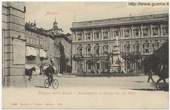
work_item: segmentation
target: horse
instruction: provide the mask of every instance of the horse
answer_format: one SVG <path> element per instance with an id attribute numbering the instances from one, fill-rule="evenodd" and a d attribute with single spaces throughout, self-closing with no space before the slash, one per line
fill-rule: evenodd
<path id="1" fill-rule="evenodd" d="M 166 80 L 169 76 L 168 73 L 168 65 L 163 64 L 159 62 L 160 60 L 155 57 L 151 55 L 152 56 L 149 56 L 153 58 L 147 58 L 145 59 L 149 59 L 146 63 L 145 61 L 144 68 L 144 73 L 148 75 L 148 79 L 147 82 L 150 82 L 150 79 L 156 87 L 156 89 L 167 89 L 167 85 Z M 157 75 L 159 77 L 157 81 L 155 82 L 152 76 L 153 74 Z M 160 84 L 160 80 L 161 81 L 165 82 L 162 84 Z"/>
<path id="2" fill-rule="evenodd" d="M 160 64 L 159 68 L 160 72 L 158 74 L 159 78 L 157 82 L 157 85 L 162 79 L 165 85 L 166 82 L 166 78 L 169 78 L 169 71 L 168 70 L 169 64 L 168 60 L 169 62 L 169 51 L 168 53 L 169 47 L 169 43 L 167 42 L 165 42 L 161 47 L 154 52 L 154 55 L 157 57 Z"/>
<path id="3" fill-rule="evenodd" d="M 157 81 L 157 85 L 162 79 L 165 84 L 166 82 L 166 78 L 169 78 L 168 69 L 168 65 L 166 65 L 162 64 L 160 67 L 160 72 L 158 73 L 159 79 Z"/>
<path id="4" fill-rule="evenodd" d="M 149 55 L 151 56 L 146 56 L 142 63 L 144 66 L 144 72 L 147 76 L 148 74 L 148 78 L 147 82 L 150 82 L 150 79 L 154 84 L 155 82 L 152 76 L 154 74 L 158 74 L 160 72 L 159 65 L 160 65 L 158 60 L 157 57 L 153 56 L 155 55 Z"/>
<path id="5" fill-rule="evenodd" d="M 169 66 L 168 61 L 168 46 L 166 42 L 165 44 L 162 45 L 164 46 L 162 46 L 151 55 L 146 57 L 145 58 L 143 61 L 144 69 L 144 73 L 148 75 L 148 83 L 151 79 L 152 81 L 156 86 L 157 89 L 160 88 L 167 85 L 166 80 L 168 77 L 169 79 L 168 64 Z M 159 79 L 155 82 L 152 77 L 153 74 L 158 75 Z M 160 86 L 160 81 L 163 81 L 162 87 Z"/>
<path id="6" fill-rule="evenodd" d="M 35 73 L 36 69 L 37 68 L 33 67 L 30 69 L 25 69 L 25 75 L 29 76 L 28 80 L 31 81 L 32 77 L 33 70 Z"/>

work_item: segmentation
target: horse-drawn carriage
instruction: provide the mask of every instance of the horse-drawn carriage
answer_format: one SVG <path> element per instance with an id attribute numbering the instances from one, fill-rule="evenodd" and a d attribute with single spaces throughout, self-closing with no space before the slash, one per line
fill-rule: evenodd
<path id="1" fill-rule="evenodd" d="M 148 75 L 148 83 L 151 79 L 152 81 L 155 85 L 157 89 L 159 89 L 168 90 L 169 84 L 170 83 L 165 80 L 169 78 L 169 64 L 168 60 L 169 62 L 168 47 L 168 42 L 165 43 L 157 50 L 151 55 L 146 57 L 145 58 L 143 61 L 144 69 L 144 73 Z M 153 74 L 157 75 L 160 78 L 156 81 L 156 83 L 152 77 Z M 163 83 L 160 82 L 163 81 Z"/>

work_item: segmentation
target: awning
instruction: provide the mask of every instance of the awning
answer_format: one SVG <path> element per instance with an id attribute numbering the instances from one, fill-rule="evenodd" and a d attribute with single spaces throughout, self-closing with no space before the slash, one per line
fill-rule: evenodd
<path id="1" fill-rule="evenodd" d="M 47 58 L 47 53 L 42 49 L 40 49 L 40 57 Z"/>
<path id="2" fill-rule="evenodd" d="M 26 56 L 37 56 L 37 52 L 36 52 L 35 48 L 27 46 L 26 47 Z"/>

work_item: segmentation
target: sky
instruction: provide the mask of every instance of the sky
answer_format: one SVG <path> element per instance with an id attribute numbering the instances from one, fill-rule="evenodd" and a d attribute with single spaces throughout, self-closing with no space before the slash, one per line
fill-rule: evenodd
<path id="1" fill-rule="evenodd" d="M 145 15 L 161 13 L 168 13 L 168 5 L 159 5 L 159 4 L 155 6 L 141 4 L 137 3 L 139 4 L 135 6 L 130 5 L 128 2 L 27 2 L 25 3 L 26 7 L 26 11 L 25 18 L 27 23 L 28 21 L 32 22 L 36 21 L 37 26 L 45 29 L 49 29 L 52 28 L 53 22 L 56 20 L 58 22 L 58 26 L 64 30 L 64 33 L 71 33 L 70 29 L 72 25 L 72 22 L 86 21 L 91 20 L 103 19 L 112 18 L 123 17 L 134 16 Z"/>

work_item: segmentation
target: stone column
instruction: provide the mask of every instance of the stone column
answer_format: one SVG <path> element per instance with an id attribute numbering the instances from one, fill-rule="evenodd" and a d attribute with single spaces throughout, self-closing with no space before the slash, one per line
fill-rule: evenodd
<path id="1" fill-rule="evenodd" d="M 101 40 L 103 40 L 103 28 L 101 28 Z"/>
<path id="2" fill-rule="evenodd" d="M 162 27 L 161 23 L 159 26 L 159 31 L 160 29 L 159 34 L 161 37 L 163 34 Z"/>
<path id="3" fill-rule="evenodd" d="M 121 30 L 122 32 L 122 37 L 124 40 L 124 27 L 122 27 L 119 32 L 119 36 L 121 36 Z"/>
<path id="4" fill-rule="evenodd" d="M 134 26 L 133 28 L 133 24 L 130 29 L 131 31 L 130 30 L 131 34 L 130 33 L 131 37 L 130 35 L 131 39 L 133 37 L 135 37 L 133 32 Z"/>
<path id="5" fill-rule="evenodd" d="M 150 33 L 150 37 L 153 37 L 153 29 L 152 31 L 153 26 L 154 25 L 150 24 L 150 28 L 149 29 Z"/>
<path id="6" fill-rule="evenodd" d="M 140 30 L 140 37 L 143 37 L 143 25 L 141 25 L 140 28 L 139 32 Z"/>
<path id="7" fill-rule="evenodd" d="M 3 86 L 25 87 L 27 87 L 27 80 L 25 76 L 25 40 L 26 42 L 25 33 L 25 26 L 24 28 L 25 22 L 25 8 L 24 3 L 3 2 L 2 5 L 2 25 L 3 23 L 2 30 L 6 33 L 4 34 L 3 34 L 2 38 L 4 41 L 3 43 L 2 41 L 3 51 L 2 55 L 3 57 L 2 61 L 3 59 L 4 64 L 2 64 L 3 66 L 3 79 L 5 79 Z"/>

